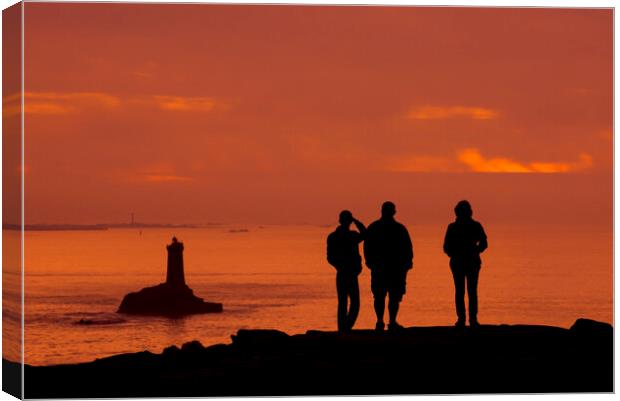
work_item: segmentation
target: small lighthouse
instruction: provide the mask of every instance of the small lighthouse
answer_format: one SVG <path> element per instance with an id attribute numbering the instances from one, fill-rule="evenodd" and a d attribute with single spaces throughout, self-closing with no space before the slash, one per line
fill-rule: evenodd
<path id="1" fill-rule="evenodd" d="M 184 248 L 183 243 L 179 242 L 176 237 L 172 237 L 172 243 L 166 247 L 168 252 L 167 265 L 167 273 L 166 284 L 172 286 L 185 286 L 184 268 L 183 259 L 183 252 Z"/>
<path id="2" fill-rule="evenodd" d="M 223 311 L 223 303 L 206 302 L 201 298 L 194 295 L 193 290 L 185 283 L 183 257 L 184 245 L 174 236 L 171 244 L 166 245 L 167 253 L 167 273 L 165 282 L 151 287 L 144 288 L 137 292 L 128 293 L 122 300 L 117 313 L 148 315 L 157 315 L 175 317 L 193 314 L 210 313 L 219 313 Z"/>

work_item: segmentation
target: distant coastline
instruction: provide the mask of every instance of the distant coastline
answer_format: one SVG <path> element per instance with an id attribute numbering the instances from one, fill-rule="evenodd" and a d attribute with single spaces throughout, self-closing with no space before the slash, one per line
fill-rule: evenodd
<path id="1" fill-rule="evenodd" d="M 132 228 L 136 228 L 140 229 L 145 228 L 201 228 L 197 225 L 181 224 L 151 223 L 119 223 L 115 224 L 28 224 L 24 225 L 24 230 L 27 231 L 102 231 L 114 228 L 128 229 Z M 2 229 L 5 230 L 21 231 L 21 225 L 17 224 L 3 224 Z"/>

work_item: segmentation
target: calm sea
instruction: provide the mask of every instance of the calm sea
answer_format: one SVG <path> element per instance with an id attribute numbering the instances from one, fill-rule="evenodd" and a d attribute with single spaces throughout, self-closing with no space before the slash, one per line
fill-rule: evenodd
<path id="1" fill-rule="evenodd" d="M 336 328 L 335 271 L 325 262 L 325 238 L 334 227 L 296 226 L 218 226 L 205 229 L 115 229 L 101 231 L 26 232 L 25 273 L 25 363 L 43 365 L 87 361 L 114 354 L 147 350 L 158 352 L 169 345 L 198 340 L 205 345 L 230 341 L 230 335 L 242 328 L 273 328 L 292 333 L 302 333 L 310 329 L 332 330 Z M 486 226 L 490 247 L 484 255 L 480 283 L 480 321 L 484 324 L 542 324 L 569 327 L 579 316 L 612 322 L 613 295 L 612 228 L 578 226 Z M 447 257 L 441 252 L 445 226 L 408 226 L 414 243 L 414 269 L 409 273 L 407 292 L 401 307 L 400 323 L 407 326 L 454 324 L 453 287 Z M 186 280 L 198 297 L 224 303 L 224 312 L 176 319 L 119 315 L 115 312 L 124 294 L 165 280 L 166 245 L 174 234 L 185 244 Z M 357 328 L 374 328 L 369 271 L 365 269 L 360 277 L 362 305 Z M 90 325 L 77 324 L 82 319 L 90 321 Z"/>

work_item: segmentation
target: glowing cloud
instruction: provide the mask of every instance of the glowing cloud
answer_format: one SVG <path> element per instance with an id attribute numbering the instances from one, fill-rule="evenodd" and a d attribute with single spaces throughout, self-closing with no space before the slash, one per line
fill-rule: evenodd
<path id="1" fill-rule="evenodd" d="M 216 106 L 216 102 L 215 99 L 208 97 L 189 97 L 167 96 L 154 96 L 155 101 L 160 108 L 165 110 L 180 111 L 189 111 L 208 112 L 213 111 Z"/>
<path id="2" fill-rule="evenodd" d="M 411 110 L 408 115 L 408 118 L 420 120 L 443 119 L 460 118 L 467 118 L 477 120 L 486 120 L 498 118 L 499 113 L 493 109 L 478 107 L 452 106 L 451 107 L 431 106 L 424 106 Z"/>
<path id="3" fill-rule="evenodd" d="M 478 149 L 472 148 L 458 151 L 458 160 L 468 166 L 470 170 L 475 172 L 496 173 L 563 173 L 583 170 L 592 167 L 592 157 L 587 154 L 580 154 L 578 162 L 540 162 L 524 163 L 505 158 L 485 158 Z"/>
<path id="4" fill-rule="evenodd" d="M 116 168 L 107 173 L 107 177 L 113 181 L 125 184 L 163 184 L 186 183 L 195 181 L 195 176 L 190 171 L 196 171 L 186 165 L 189 163 L 179 165 L 165 161 L 153 162 L 145 165 L 127 169 L 121 168 Z"/>
<path id="5" fill-rule="evenodd" d="M 44 92 L 24 92 L 25 103 L 31 101 L 59 101 L 74 102 L 78 101 L 96 103 L 108 107 L 114 107 L 120 105 L 120 99 L 114 95 L 98 92 L 82 92 L 66 93 Z"/>
<path id="6" fill-rule="evenodd" d="M 217 108 L 224 109 L 228 108 L 225 104 L 210 97 L 157 96 L 144 96 L 122 97 L 106 93 L 96 92 L 79 92 L 69 93 L 47 92 L 24 92 L 24 112 L 29 114 L 44 115 L 60 115 L 73 114 L 91 108 L 116 108 L 122 104 L 129 107 L 133 105 L 155 107 L 162 110 L 175 111 L 210 112 Z M 21 97 L 19 93 L 3 98 L 3 113 L 5 117 L 21 114 Z"/>
<path id="7" fill-rule="evenodd" d="M 24 92 L 24 113 L 42 115 L 61 115 L 74 113 L 83 108 L 95 106 L 110 108 L 120 106 L 120 99 L 115 96 L 103 93 L 95 92 L 79 92 L 67 93 L 45 92 Z M 6 116 L 16 115 L 21 113 L 21 98 L 20 94 L 14 94 L 3 99 L 3 111 Z"/>

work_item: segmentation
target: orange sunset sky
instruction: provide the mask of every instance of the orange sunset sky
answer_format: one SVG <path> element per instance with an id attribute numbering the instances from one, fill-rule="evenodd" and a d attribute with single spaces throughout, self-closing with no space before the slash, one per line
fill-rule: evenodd
<path id="1" fill-rule="evenodd" d="M 348 208 L 365 221 L 376 218 L 381 201 L 395 201 L 402 221 L 443 224 L 452 219 L 453 204 L 464 197 L 472 202 L 475 216 L 489 223 L 516 222 L 612 224 L 613 12 L 608 9 L 550 9 L 261 6 L 25 3 L 25 141 L 26 223 L 95 223 L 128 222 L 132 211 L 141 222 L 198 223 L 335 223 L 339 210 Z M 5 118 L 18 118 L 19 95 L 4 97 Z"/>

